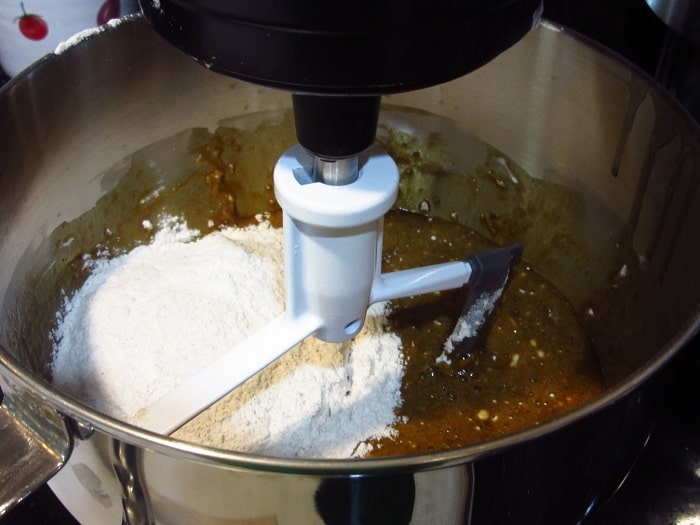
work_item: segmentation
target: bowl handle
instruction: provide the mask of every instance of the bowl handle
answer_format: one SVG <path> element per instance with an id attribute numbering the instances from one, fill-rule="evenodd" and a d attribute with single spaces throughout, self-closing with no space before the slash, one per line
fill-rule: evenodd
<path id="1" fill-rule="evenodd" d="M 7 511 L 44 483 L 60 470 L 69 458 L 73 444 L 65 418 L 29 391 L 16 384 L 9 384 L 4 381 L 8 379 L 3 373 L 0 392 L 0 516 L 4 515 Z"/>

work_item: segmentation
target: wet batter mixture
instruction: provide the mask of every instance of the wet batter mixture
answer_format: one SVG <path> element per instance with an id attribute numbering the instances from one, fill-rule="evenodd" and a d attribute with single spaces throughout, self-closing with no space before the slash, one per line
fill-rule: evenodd
<path id="1" fill-rule="evenodd" d="M 390 317 L 391 326 L 401 337 L 407 364 L 402 390 L 404 399 L 401 414 L 408 417 L 407 423 L 398 423 L 399 437 L 395 441 L 383 440 L 375 455 L 387 455 L 454 447 L 501 435 L 546 421 L 583 403 L 602 390 L 602 379 L 590 342 L 579 323 L 575 312 L 564 296 L 525 262 L 518 265 L 493 317 L 490 331 L 483 348 L 461 357 L 452 354 L 450 363 L 436 362 L 464 304 L 467 290 L 457 290 L 394 301 L 394 312 Z M 417 214 L 395 212 L 387 222 L 385 233 L 385 260 L 389 268 L 394 269 L 450 260 L 492 247 L 483 237 L 457 223 L 427 218 Z"/>
<path id="2" fill-rule="evenodd" d="M 565 297 L 525 261 L 519 264 L 494 316 L 492 327 L 484 347 L 466 356 L 452 355 L 451 363 L 436 362 L 464 304 L 466 290 L 443 292 L 392 302 L 391 329 L 401 336 L 406 365 L 402 391 L 404 401 L 399 413 L 406 421 L 398 424 L 398 438 L 378 441 L 372 455 L 394 455 L 457 447 L 545 422 L 580 405 L 603 391 L 603 382 L 593 349 L 576 313 Z M 164 183 L 146 152 L 136 157 L 115 188 L 102 198 L 94 209 L 54 232 L 57 265 L 41 275 L 45 286 L 51 286 L 56 297 L 56 283 L 67 290 L 76 289 L 86 277 L 82 262 L 86 254 L 97 252 L 118 254 L 149 240 L 153 234 L 143 225 L 163 213 L 182 216 L 190 226 L 205 234 L 221 227 L 250 224 L 255 214 L 265 212 L 278 227 L 282 216 L 274 198 L 271 173 L 278 156 L 295 142 L 291 117 L 287 114 L 264 120 L 244 131 L 227 125 L 214 132 L 194 130 L 175 141 L 185 150 L 179 164 L 184 174 Z M 386 216 L 384 243 L 384 272 L 463 258 L 471 253 L 496 246 L 483 235 L 459 222 L 457 215 L 444 214 L 443 219 L 430 216 L 434 202 L 426 202 L 412 211 L 396 209 Z M 390 132 L 381 136 L 382 146 L 394 156 L 402 172 L 416 169 L 415 160 L 427 151 L 406 149 L 405 135 Z M 492 230 L 500 217 L 484 214 L 481 222 Z M 430 149 L 430 142 L 415 147 Z"/>

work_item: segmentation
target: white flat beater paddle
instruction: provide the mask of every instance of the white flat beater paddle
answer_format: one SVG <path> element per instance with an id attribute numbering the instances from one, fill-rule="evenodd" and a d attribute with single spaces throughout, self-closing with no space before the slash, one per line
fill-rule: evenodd
<path id="1" fill-rule="evenodd" d="M 329 342 L 341 342 L 352 338 L 361 330 L 368 307 L 376 302 L 460 287 L 469 283 L 473 267 L 469 260 L 453 262 L 381 274 L 383 215 L 393 206 L 398 192 L 399 174 L 395 161 L 375 145 L 360 156 L 357 178 L 349 184 L 335 185 L 314 181 L 314 158 L 297 144 L 280 157 L 274 171 L 275 196 L 283 210 L 283 224 L 286 294 L 286 312 L 138 414 L 139 426 L 167 436 L 310 335 Z"/>

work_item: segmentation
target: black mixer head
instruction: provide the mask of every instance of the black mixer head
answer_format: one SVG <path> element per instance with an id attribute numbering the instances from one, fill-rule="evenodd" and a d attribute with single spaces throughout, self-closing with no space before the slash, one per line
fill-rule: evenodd
<path id="1" fill-rule="evenodd" d="M 295 111 L 299 140 L 309 150 L 320 157 L 333 158 L 357 154 L 373 142 L 380 95 L 432 86 L 461 76 L 481 66 L 522 38 L 540 18 L 542 0 L 361 0 L 353 2 L 330 2 L 323 0 L 140 0 L 143 13 L 157 31 L 171 43 L 215 71 L 261 85 L 288 90 L 300 96 L 293 104 L 304 107 Z M 353 115 L 352 123 L 344 124 L 345 130 L 331 132 L 323 126 L 328 119 L 336 129 L 348 113 Z"/>

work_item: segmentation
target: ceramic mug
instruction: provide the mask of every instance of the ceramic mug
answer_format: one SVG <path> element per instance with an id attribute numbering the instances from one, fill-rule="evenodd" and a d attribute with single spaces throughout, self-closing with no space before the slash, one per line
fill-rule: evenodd
<path id="1" fill-rule="evenodd" d="M 101 26 L 110 20 L 138 11 L 137 0 L 0 0 L 0 64 L 7 75 L 14 76 L 26 67 L 46 54 L 55 50 L 58 45 L 80 31 Z"/>

